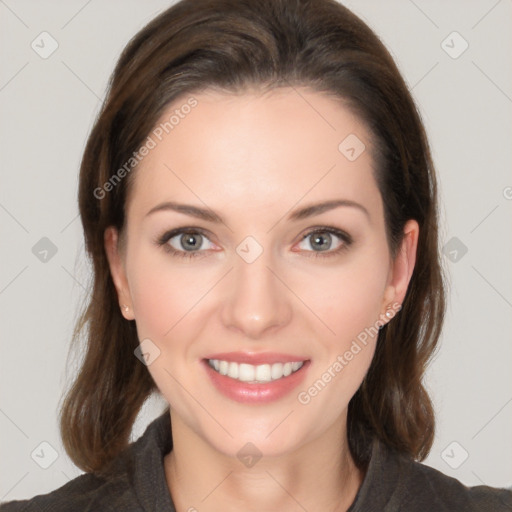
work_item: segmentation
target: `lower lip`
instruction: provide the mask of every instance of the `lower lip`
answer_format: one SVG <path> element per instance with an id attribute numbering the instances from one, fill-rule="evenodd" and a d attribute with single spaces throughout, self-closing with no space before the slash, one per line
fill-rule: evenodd
<path id="1" fill-rule="evenodd" d="M 203 361 L 207 372 L 214 385 L 223 395 L 232 400 L 242 403 L 267 403 L 279 400 L 288 394 L 302 382 L 305 378 L 307 370 L 310 364 L 309 360 L 304 362 L 300 369 L 286 377 L 265 383 L 254 384 L 250 384 L 222 375 L 213 369 L 208 363 L 208 361 Z"/>

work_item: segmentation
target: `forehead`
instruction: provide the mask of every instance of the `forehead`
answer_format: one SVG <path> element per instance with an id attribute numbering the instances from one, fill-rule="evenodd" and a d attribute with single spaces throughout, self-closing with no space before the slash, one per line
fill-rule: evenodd
<path id="1" fill-rule="evenodd" d="M 158 201 L 181 199 L 196 203 L 200 201 L 214 209 L 226 209 L 241 202 L 246 209 L 256 211 L 278 202 L 289 208 L 304 197 L 306 202 L 334 197 L 339 197 L 375 203 L 376 184 L 373 176 L 370 137 L 363 123 L 339 100 L 305 88 L 282 88 L 263 93 L 254 89 L 238 94 L 209 90 L 198 94 L 184 95 L 169 105 L 149 135 L 154 145 L 137 168 L 131 196 L 133 207 L 149 209 Z"/>

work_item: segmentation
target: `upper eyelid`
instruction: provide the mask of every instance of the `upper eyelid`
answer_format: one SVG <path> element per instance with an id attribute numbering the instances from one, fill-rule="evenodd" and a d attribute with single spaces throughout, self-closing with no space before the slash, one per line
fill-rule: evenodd
<path id="1" fill-rule="evenodd" d="M 307 228 L 306 233 L 305 231 L 304 236 L 307 236 L 315 232 L 322 232 L 324 231 L 336 235 L 336 231 L 340 233 L 340 235 L 345 235 L 350 238 L 352 238 L 350 234 L 345 230 L 341 228 L 338 228 L 333 226 L 329 226 L 325 225 L 326 226 L 314 226 L 310 228 Z"/>
<path id="2" fill-rule="evenodd" d="M 211 241 L 210 231 L 206 229 L 202 228 L 190 227 L 185 227 L 181 228 L 177 228 L 169 230 L 163 233 L 158 239 L 166 239 L 167 241 L 177 236 L 181 235 L 185 233 L 189 233 L 200 234 L 207 237 Z"/>

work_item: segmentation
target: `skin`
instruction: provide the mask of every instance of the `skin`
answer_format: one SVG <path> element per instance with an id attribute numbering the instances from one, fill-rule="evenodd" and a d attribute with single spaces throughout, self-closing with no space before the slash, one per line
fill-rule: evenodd
<path id="1" fill-rule="evenodd" d="M 340 102 L 312 90 L 284 88 L 265 94 L 253 89 L 237 95 L 211 90 L 194 95 L 199 104 L 147 155 L 138 167 L 127 206 L 125 244 L 119 245 L 119 235 L 113 227 L 105 231 L 105 243 L 112 275 L 126 320 L 135 320 L 140 341 L 149 337 L 161 354 L 147 367 L 164 398 L 170 403 L 174 448 L 164 459 L 166 480 L 178 511 L 196 510 L 315 511 L 346 510 L 353 501 L 364 477 L 349 454 L 346 430 L 347 406 L 369 368 L 375 349 L 376 336 L 306 405 L 299 403 L 297 393 L 308 389 L 349 347 L 358 334 L 382 318 L 388 305 L 403 302 L 415 262 L 419 226 L 413 219 L 406 223 L 404 240 L 395 261 L 391 257 L 385 232 L 383 202 L 374 178 L 370 137 L 364 125 Z M 216 391 L 200 362 L 207 354 L 232 351 L 288 353 L 312 361 L 304 384 L 274 403 L 251 405 L 235 402 Z M 165 232 L 177 227 L 202 228 L 208 235 L 198 241 L 201 256 L 190 259 L 173 256 L 153 241 Z M 328 257 L 314 245 L 314 236 L 302 239 L 312 228 L 330 226 L 346 231 L 354 240 L 341 252 Z M 216 211 L 225 221 L 217 224 L 172 211 L 147 212 L 166 200 L 190 204 Z M 364 206 L 368 215 L 356 207 L 342 206 L 302 220 L 287 220 L 293 210 L 329 199 L 346 199 Z M 337 148 L 350 133 L 365 143 L 367 149 L 352 163 Z M 250 264 L 235 251 L 246 236 L 254 236 L 264 252 Z M 252 468 L 242 464 L 235 454 L 248 442 L 252 442 L 263 456 Z M 334 235 L 325 242 L 330 253 L 345 243 Z M 170 105 L 161 120 L 186 101 L 186 97 Z M 177 235 L 167 243 L 185 253 Z"/>

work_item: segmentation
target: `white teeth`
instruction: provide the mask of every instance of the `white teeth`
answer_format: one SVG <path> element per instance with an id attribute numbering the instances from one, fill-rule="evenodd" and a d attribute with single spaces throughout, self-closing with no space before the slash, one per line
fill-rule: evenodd
<path id="1" fill-rule="evenodd" d="M 256 371 L 255 380 L 259 381 L 260 382 L 269 382 L 272 380 L 271 369 L 271 365 L 269 364 L 263 364 L 265 365 L 260 365 L 256 366 Z"/>
<path id="2" fill-rule="evenodd" d="M 210 366 L 222 375 L 226 375 L 231 378 L 244 382 L 259 383 L 265 383 L 285 377 L 298 370 L 303 366 L 303 362 L 293 362 L 257 365 L 253 365 L 245 363 L 239 363 L 213 359 L 208 361 Z"/>
<path id="3" fill-rule="evenodd" d="M 273 380 L 275 380 L 282 377 L 283 375 L 283 364 L 281 363 L 276 363 L 271 366 L 271 375 Z"/>
<path id="4" fill-rule="evenodd" d="M 219 370 L 218 370 L 221 375 L 226 375 L 228 374 L 229 364 L 227 361 L 222 361 L 214 360 L 215 363 L 216 361 L 219 365 Z"/>
<path id="5" fill-rule="evenodd" d="M 239 375 L 239 366 L 238 364 L 234 362 L 230 362 L 229 365 L 229 367 L 227 375 L 232 378 L 234 379 L 238 379 Z"/>
<path id="6" fill-rule="evenodd" d="M 247 382 L 253 381 L 255 378 L 255 367 L 251 365 L 247 364 L 244 364 L 230 363 L 238 366 L 239 369 L 238 380 L 242 381 Z"/>

